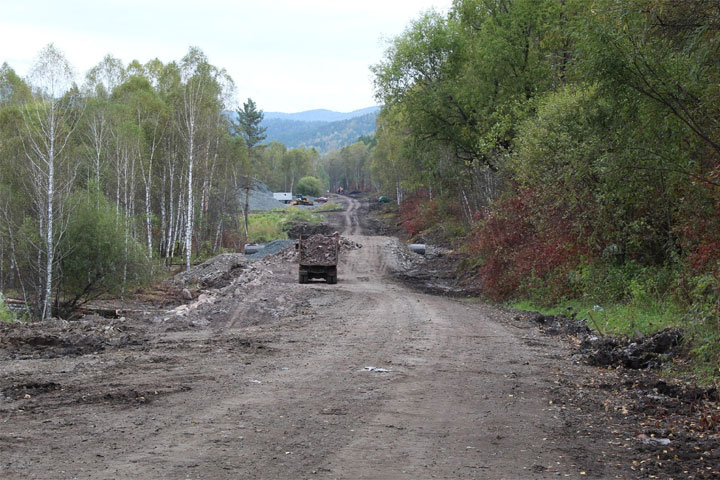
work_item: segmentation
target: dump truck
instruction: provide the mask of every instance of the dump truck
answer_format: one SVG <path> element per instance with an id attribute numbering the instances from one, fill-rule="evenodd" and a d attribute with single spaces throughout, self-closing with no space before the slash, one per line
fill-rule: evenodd
<path id="1" fill-rule="evenodd" d="M 318 234 L 305 237 L 300 236 L 297 244 L 299 264 L 299 283 L 303 284 L 315 278 L 325 279 L 328 284 L 333 284 L 337 283 L 337 268 L 339 253 L 339 233 L 331 235 L 322 235 Z"/>

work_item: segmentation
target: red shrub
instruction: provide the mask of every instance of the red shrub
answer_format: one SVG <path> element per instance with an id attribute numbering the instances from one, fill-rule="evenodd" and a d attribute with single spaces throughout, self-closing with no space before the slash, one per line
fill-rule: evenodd
<path id="1" fill-rule="evenodd" d="M 705 217 L 701 215 L 686 216 L 685 223 L 675 230 L 679 235 L 687 255 L 686 265 L 696 274 L 707 272 L 717 272 L 720 259 L 720 202 L 718 202 Z"/>
<path id="2" fill-rule="evenodd" d="M 419 192 L 414 196 L 410 197 L 402 202 L 399 209 L 401 223 L 408 233 L 413 236 L 430 227 L 439 220 L 439 206 L 437 200 L 431 198 L 424 192 Z"/>
<path id="3" fill-rule="evenodd" d="M 534 279 L 542 281 L 554 295 L 561 296 L 569 287 L 568 273 L 580 263 L 581 259 L 589 257 L 589 251 L 576 232 L 580 229 L 572 223 L 572 217 L 556 205 L 546 205 L 534 191 L 524 190 L 513 197 L 495 203 L 488 212 L 481 215 L 470 244 L 471 252 L 478 255 L 484 263 L 478 271 L 483 292 L 498 302 L 522 292 Z"/>

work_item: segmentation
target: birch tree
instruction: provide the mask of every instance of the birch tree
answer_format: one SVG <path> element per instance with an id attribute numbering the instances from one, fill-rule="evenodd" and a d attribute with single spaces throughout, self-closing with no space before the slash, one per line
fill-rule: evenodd
<path id="1" fill-rule="evenodd" d="M 187 164 L 187 186 L 184 243 L 186 268 L 190 268 L 195 215 L 194 216 L 195 203 L 194 190 L 197 150 L 201 144 L 199 137 L 201 133 L 204 116 L 218 108 L 219 89 L 217 81 L 218 71 L 211 65 L 202 51 L 193 47 L 182 60 L 181 64 L 182 86 L 180 104 L 178 110 L 178 125 L 180 134 L 183 138 Z"/>
<path id="2" fill-rule="evenodd" d="M 37 306 L 42 320 L 51 316 L 51 297 L 53 289 L 53 272 L 56 260 L 56 243 L 62 234 L 63 206 L 74 179 L 73 165 L 68 165 L 66 151 L 78 118 L 78 108 L 75 103 L 78 93 L 73 84 L 73 71 L 65 57 L 52 43 L 42 50 L 31 70 L 28 77 L 34 90 L 35 100 L 26 104 L 22 110 L 23 122 L 23 147 L 29 166 L 28 183 L 38 217 L 38 232 L 43 244 L 38 246 L 38 260 L 44 260 L 44 265 L 38 265 L 44 279 Z M 69 167 L 70 173 L 63 178 L 59 178 L 62 169 Z M 59 221 L 60 229 L 56 230 Z"/>

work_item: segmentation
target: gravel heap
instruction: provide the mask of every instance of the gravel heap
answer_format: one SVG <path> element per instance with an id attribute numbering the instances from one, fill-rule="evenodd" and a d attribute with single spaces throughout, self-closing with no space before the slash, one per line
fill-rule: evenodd
<path id="1" fill-rule="evenodd" d="M 286 205 L 274 198 L 273 193 L 267 186 L 267 185 L 257 179 L 253 178 L 250 191 L 249 206 L 250 211 L 263 211 L 286 207 Z M 240 182 L 240 186 L 238 193 L 240 204 L 244 206 L 245 198 L 244 178 Z"/>
<path id="2" fill-rule="evenodd" d="M 339 245 L 342 250 L 354 250 L 362 248 L 362 244 L 355 242 L 351 240 L 346 237 L 340 236 L 339 241 Z"/>
<path id="3" fill-rule="evenodd" d="M 292 240 L 276 240 L 266 243 L 258 244 L 258 249 L 257 253 L 250 254 L 246 254 L 244 258 L 253 259 L 262 259 L 268 255 L 272 255 L 279 252 L 288 246 L 294 243 Z"/>
<path id="4" fill-rule="evenodd" d="M 180 287 L 197 284 L 200 285 L 212 285 L 218 282 L 224 276 L 225 276 L 235 269 L 243 267 L 247 263 L 247 259 L 243 254 L 237 253 L 225 253 L 212 258 L 201 264 L 179 273 L 168 280 L 169 283 Z"/>

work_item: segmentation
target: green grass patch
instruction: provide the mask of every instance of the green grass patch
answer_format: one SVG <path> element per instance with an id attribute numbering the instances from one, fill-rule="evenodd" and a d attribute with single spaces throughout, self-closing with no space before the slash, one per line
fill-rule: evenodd
<path id="1" fill-rule="evenodd" d="M 283 230 L 284 218 L 283 214 L 273 213 L 267 214 L 258 214 L 250 215 L 248 219 L 249 237 L 249 241 L 253 243 L 260 243 L 277 240 L 287 239 L 287 233 Z"/>
<path id="2" fill-rule="evenodd" d="M 253 243 L 262 243 L 277 240 L 284 240 L 288 238 L 286 231 L 294 223 L 320 223 L 325 217 L 310 210 L 293 207 L 273 210 L 267 213 L 257 214 L 251 214 L 248 219 L 249 235 L 249 241 Z"/>
<path id="3" fill-rule="evenodd" d="M 313 210 L 309 209 L 304 209 L 293 206 L 290 206 L 285 208 L 275 209 L 268 213 L 264 214 L 257 214 L 261 216 L 272 214 L 281 215 L 285 220 L 278 220 L 286 223 L 294 221 L 298 222 L 319 223 L 323 221 L 324 217 L 318 214 Z"/>
<path id="4" fill-rule="evenodd" d="M 0 322 L 5 323 L 14 323 L 17 319 L 16 315 L 11 311 L 9 307 L 5 301 L 4 295 L 0 292 Z"/>
<path id="5" fill-rule="evenodd" d="M 314 209 L 314 211 L 318 212 L 339 211 L 343 209 L 343 207 L 340 203 L 334 202 L 326 202 L 326 203 Z"/>
<path id="6" fill-rule="evenodd" d="M 514 308 L 524 311 L 538 312 L 545 315 L 564 315 L 569 316 L 575 313 L 578 318 L 584 320 L 588 327 L 605 335 L 631 337 L 638 333 L 649 334 L 671 327 L 682 328 L 687 356 L 680 357 L 667 367 L 666 375 L 691 378 L 700 385 L 717 385 L 720 381 L 720 324 L 715 316 L 686 311 L 670 302 L 645 302 L 641 305 L 633 304 L 613 304 L 597 307 L 587 302 L 575 301 L 567 301 L 552 307 L 545 307 L 526 299 L 510 304 Z"/>
<path id="7" fill-rule="evenodd" d="M 598 330 L 603 334 L 610 335 L 632 337 L 638 333 L 649 334 L 671 327 L 677 327 L 681 325 L 683 312 L 670 302 L 646 302 L 641 305 L 627 304 L 593 305 L 589 303 L 578 301 L 567 301 L 552 307 L 544 307 L 527 300 L 523 300 L 510 305 L 519 310 L 538 312 L 547 315 L 564 315 L 569 316 L 574 313 L 578 318 L 584 320 L 591 329 Z"/>

